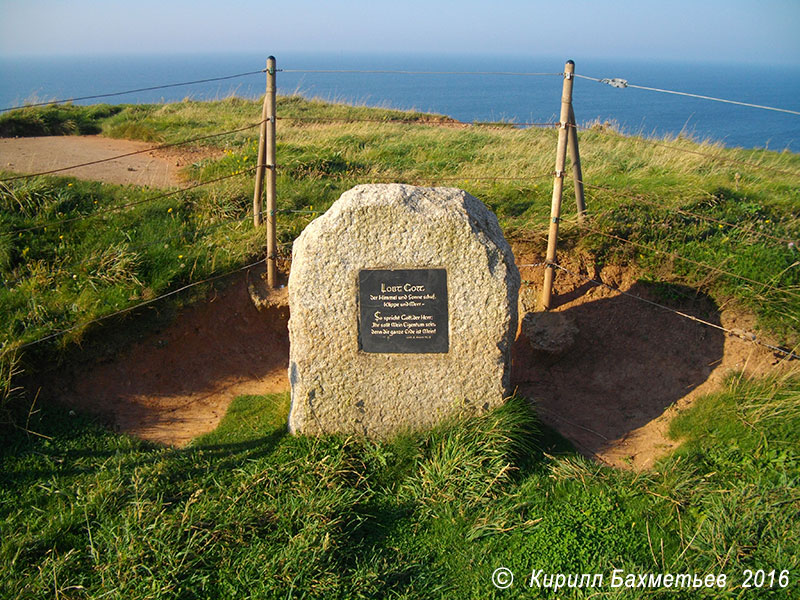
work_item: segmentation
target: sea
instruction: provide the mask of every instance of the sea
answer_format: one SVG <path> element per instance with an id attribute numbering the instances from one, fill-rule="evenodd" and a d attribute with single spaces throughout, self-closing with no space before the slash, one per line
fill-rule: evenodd
<path id="1" fill-rule="evenodd" d="M 465 122 L 508 121 L 519 123 L 555 122 L 559 113 L 562 77 L 536 73 L 561 73 L 566 57 L 347 54 L 333 53 L 276 55 L 278 93 L 360 105 L 417 110 L 446 115 Z M 626 133 L 658 138 L 682 135 L 731 147 L 754 148 L 800 153 L 800 115 L 628 87 L 620 88 L 578 77 L 574 82 L 573 104 L 578 124 L 609 123 Z M 254 54 L 16 57 L 0 56 L 0 109 L 29 103 L 87 96 L 221 77 L 264 69 L 267 55 Z M 690 62 L 660 62 L 625 59 L 576 58 L 576 74 L 601 79 L 624 79 L 630 84 L 792 110 L 800 112 L 800 65 L 792 66 Z M 265 74 L 259 73 L 227 80 L 180 86 L 75 102 L 80 104 L 107 103 L 167 103 L 185 99 L 214 100 L 234 95 L 255 99 L 265 92 Z M 327 70 L 350 71 L 334 73 L 314 72 Z"/>

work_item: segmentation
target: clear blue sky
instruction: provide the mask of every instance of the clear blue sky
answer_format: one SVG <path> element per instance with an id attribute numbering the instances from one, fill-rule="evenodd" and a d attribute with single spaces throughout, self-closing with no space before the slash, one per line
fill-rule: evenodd
<path id="1" fill-rule="evenodd" d="M 367 0 L 319 1 L 303 0 L 259 1 L 213 0 L 0 0 L 0 51 L 1 55 L 42 54 L 249 52 L 273 53 L 307 51 L 390 53 L 402 52 L 574 57 L 578 59 L 632 57 L 650 59 L 800 64 L 800 0 L 553 0 L 549 1 L 491 0 Z"/>

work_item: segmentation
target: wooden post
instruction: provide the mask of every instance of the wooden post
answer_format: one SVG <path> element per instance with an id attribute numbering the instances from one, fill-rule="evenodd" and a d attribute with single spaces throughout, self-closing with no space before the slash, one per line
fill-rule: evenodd
<path id="1" fill-rule="evenodd" d="M 549 310 L 550 305 L 555 266 L 552 266 L 556 259 L 557 239 L 559 226 L 568 137 L 568 127 L 574 79 L 574 61 L 566 61 L 562 92 L 558 141 L 551 209 L 550 225 L 541 302 L 543 310 Z"/>
<path id="2" fill-rule="evenodd" d="M 253 212 L 254 226 L 259 227 L 262 223 L 262 202 L 263 182 L 265 167 L 265 151 L 266 147 L 268 99 L 269 95 L 269 74 L 267 74 L 267 90 L 262 108 L 262 117 L 260 125 L 260 130 L 255 179 L 253 202 Z M 267 69 L 269 69 L 269 63 L 267 63 Z"/>
<path id="3" fill-rule="evenodd" d="M 267 222 L 267 283 L 269 288 L 274 288 L 278 285 L 276 280 L 277 270 L 276 266 L 277 256 L 276 211 L 276 61 L 274 55 L 267 58 L 267 88 L 264 106 L 266 115 L 265 121 L 266 129 L 266 200 Z"/>
<path id="4" fill-rule="evenodd" d="M 579 223 L 583 223 L 586 215 L 586 211 L 582 173 L 578 144 L 577 131 L 577 124 L 572 105 L 570 102 L 569 117 L 568 144 L 569 155 L 572 165 L 578 220 Z"/>

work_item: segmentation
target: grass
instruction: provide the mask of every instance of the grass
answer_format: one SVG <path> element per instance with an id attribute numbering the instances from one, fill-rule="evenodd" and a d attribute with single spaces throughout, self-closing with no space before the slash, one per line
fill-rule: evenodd
<path id="1" fill-rule="evenodd" d="M 219 149 L 218 158 L 197 161 L 185 171 L 189 183 L 235 174 L 224 181 L 160 199 L 157 191 L 50 176 L 0 182 L 0 422 L 4 434 L 0 459 L 0 591 L 1 597 L 262 598 L 725 597 L 793 597 L 798 592 L 798 446 L 800 385 L 796 377 L 755 381 L 732 377 L 723 392 L 703 400 L 674 423 L 673 433 L 685 440 L 680 450 L 643 475 L 604 469 L 576 455 L 555 433 L 538 424 L 527 402 L 518 398 L 484 417 L 381 443 L 342 437 L 307 438 L 286 436 L 287 397 L 239 397 L 217 430 L 181 450 L 161 448 L 110 432 L 89 418 L 55 405 L 41 406 L 19 388 L 21 370 L 33 382 L 55 364 L 113 355 L 133 338 L 169 319 L 177 307 L 201 296 L 203 288 L 100 323 L 91 322 L 264 255 L 263 235 L 249 225 L 256 128 L 194 143 Z M 691 139 L 646 140 L 598 124 L 579 133 L 590 213 L 589 228 L 580 228 L 571 217 L 572 189 L 567 185 L 560 247 L 589 265 L 626 264 L 657 290 L 691 289 L 709 295 L 717 305 L 738 304 L 758 316 L 759 335 L 792 348 L 799 343 L 800 158 L 792 154 L 730 149 Z M 496 211 L 506 235 L 542 253 L 549 210 L 556 131 L 485 125 L 463 127 L 431 115 L 337 105 L 291 97 L 278 100 L 278 202 L 279 214 L 281 255 L 308 222 L 354 184 L 388 180 L 462 187 Z M 38 134 L 84 131 L 169 143 L 240 128 L 258 121 L 260 104 L 234 98 L 217 102 L 27 109 L 2 116 L 0 126 Z M 723 590 L 611 589 L 612 570 L 634 573 L 727 573 L 730 584 Z M 549 573 L 602 573 L 605 586 L 560 592 L 524 587 L 534 569 Z M 742 588 L 744 570 L 789 570 L 790 587 Z M 516 584 L 502 593 L 491 585 L 492 572 L 501 565 L 513 570 Z M 28 348 L 19 346 L 67 328 L 68 332 Z"/>
<path id="2" fill-rule="evenodd" d="M 46 107 L 27 107 L 0 115 L 0 137 L 19 137 L 61 135 L 78 135 L 97 134 L 101 132 L 100 121 L 120 112 L 122 107 L 103 104 L 87 107 L 80 107 L 69 104 Z"/>
<path id="3" fill-rule="evenodd" d="M 148 201 L 155 193 L 150 190 L 57 178 L 38 178 L 0 187 L 0 228 L 8 233 L 0 236 L 0 260 L 3 283 L 0 295 L 3 316 L 0 334 L 4 348 L 32 342 L 55 331 L 72 329 L 48 346 L 33 347 L 26 359 L 28 365 L 56 356 L 94 330 L 85 324 L 160 295 L 181 282 L 201 280 L 213 274 L 233 269 L 258 253 L 264 241 L 240 219 L 245 215 L 244 201 L 223 192 L 221 185 L 202 194 L 186 193 L 180 196 Z M 65 225 L 46 225 L 64 219 L 76 219 Z M 236 180 L 225 186 L 235 194 Z"/>
<path id="4" fill-rule="evenodd" d="M 165 449 L 113 434 L 84 417 L 54 408 L 35 416 L 38 437 L 19 431 L 6 440 L 0 467 L 0 556 L 5 566 L 0 584 L 3 598 L 55 597 L 92 598 L 258 597 L 265 598 L 467 598 L 568 597 L 685 598 L 790 597 L 798 591 L 800 499 L 797 492 L 800 379 L 754 382 L 732 377 L 725 392 L 705 399 L 676 423 L 674 432 L 687 439 L 679 452 L 644 475 L 605 469 L 575 455 L 537 422 L 527 401 L 517 398 L 489 414 L 463 422 L 445 424 L 430 432 L 377 442 L 339 436 L 309 438 L 286 435 L 287 396 L 239 397 L 217 430 L 182 450 Z M 722 590 L 616 590 L 610 587 L 614 569 L 630 573 L 726 573 L 729 583 Z M 604 585 L 568 592 L 527 587 L 533 570 L 549 573 L 603 573 Z M 741 590 L 745 569 L 790 571 L 790 586 Z M 502 593 L 491 585 L 491 574 L 501 565 L 516 574 L 515 585 Z"/>

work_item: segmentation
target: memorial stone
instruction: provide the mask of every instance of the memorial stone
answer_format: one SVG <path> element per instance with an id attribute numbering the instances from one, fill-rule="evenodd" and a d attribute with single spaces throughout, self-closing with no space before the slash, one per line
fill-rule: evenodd
<path id="1" fill-rule="evenodd" d="M 450 416 L 478 414 L 502 403 L 509 391 L 510 352 L 517 326 L 517 301 L 520 279 L 510 247 L 503 237 L 495 216 L 476 198 L 458 189 L 389 185 L 361 185 L 345 193 L 324 215 L 313 221 L 295 241 L 289 285 L 290 382 L 293 396 L 288 428 L 294 433 L 314 434 L 340 432 L 383 438 L 395 432 L 427 428 Z"/>

